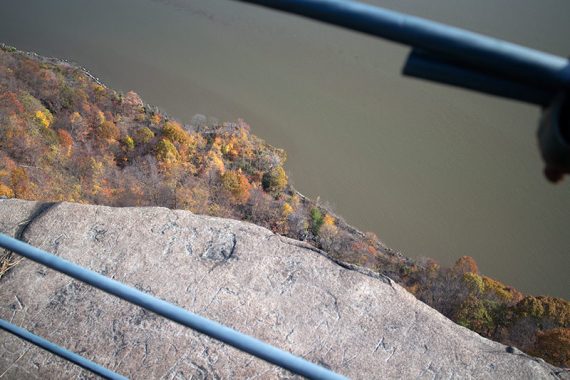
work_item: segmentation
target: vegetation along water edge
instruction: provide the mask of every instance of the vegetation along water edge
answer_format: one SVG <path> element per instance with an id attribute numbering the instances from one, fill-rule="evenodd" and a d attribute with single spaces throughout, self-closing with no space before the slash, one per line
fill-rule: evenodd
<path id="1" fill-rule="evenodd" d="M 245 121 L 213 123 L 199 114 L 188 123 L 181 123 L 155 107 L 145 104 L 135 92 L 121 93 L 109 88 L 83 68 L 65 61 L 20 51 L 7 45 L 0 45 L 0 197 L 56 202 L 65 201 L 115 206 L 160 206 L 255 223 L 282 235 L 308 243 L 342 265 L 387 276 L 402 285 L 419 299 L 454 321 L 486 337 L 518 348 L 558 366 L 570 367 L 570 302 L 560 298 L 526 295 L 507 285 L 481 274 L 473 258 L 461 256 L 451 268 L 441 267 L 433 259 L 413 260 L 387 247 L 372 233 L 364 233 L 351 226 L 321 201 L 307 198 L 291 186 L 284 166 L 286 153 L 255 136 Z M 0 264 L 0 276 L 16 264 L 16 257 L 4 252 Z"/>

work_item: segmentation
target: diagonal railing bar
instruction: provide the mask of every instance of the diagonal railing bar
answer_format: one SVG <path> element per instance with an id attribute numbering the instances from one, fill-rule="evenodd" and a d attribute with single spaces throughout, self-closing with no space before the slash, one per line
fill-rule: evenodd
<path id="1" fill-rule="evenodd" d="M 17 326 L 5 320 L 0 319 L 0 329 L 4 330 L 45 350 L 79 366 L 89 371 L 106 379 L 117 380 L 127 380 L 127 378 L 93 362 L 77 354 L 59 346 L 58 345 L 32 333 L 25 329 Z"/>
<path id="2" fill-rule="evenodd" d="M 312 379 L 347 379 L 345 377 L 266 343 L 218 323 L 190 312 L 172 304 L 80 266 L 6 235 L 0 233 L 0 246 L 36 262 L 69 276 L 131 303 L 144 308 L 159 315 L 204 334 L 294 373 Z"/>
<path id="3" fill-rule="evenodd" d="M 409 56 L 403 70 L 404 75 L 450 85 L 541 106 L 543 110 L 537 136 L 541 155 L 545 165 L 544 174 L 549 181 L 555 183 L 570 173 L 570 117 L 570 59 L 452 26 L 386 9 L 359 1 L 343 0 L 236 0 L 246 3 L 250 3 L 286 12 L 385 39 L 412 47 L 412 52 Z"/>

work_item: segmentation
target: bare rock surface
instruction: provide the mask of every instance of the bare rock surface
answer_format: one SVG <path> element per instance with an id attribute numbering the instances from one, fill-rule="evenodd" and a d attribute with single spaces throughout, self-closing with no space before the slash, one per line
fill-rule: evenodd
<path id="1" fill-rule="evenodd" d="M 302 243 L 282 237 L 252 224 L 160 208 L 115 208 L 64 203 L 42 208 L 45 204 L 15 200 L 0 200 L 0 231 L 15 236 L 18 232 L 24 241 L 88 268 L 159 297 L 355 379 L 405 378 L 410 379 L 459 379 L 472 378 L 529 379 L 566 377 L 567 373 L 536 359 L 486 339 L 453 323 L 386 278 L 374 277 L 341 267 Z M 290 373 L 150 313 L 27 260 L 23 260 L 0 282 L 0 311 L 1 317 L 128 377 L 138 379 L 268 379 L 293 377 Z M 0 379 L 29 378 L 54 379 L 93 378 L 91 374 L 5 332 L 0 332 Z"/>

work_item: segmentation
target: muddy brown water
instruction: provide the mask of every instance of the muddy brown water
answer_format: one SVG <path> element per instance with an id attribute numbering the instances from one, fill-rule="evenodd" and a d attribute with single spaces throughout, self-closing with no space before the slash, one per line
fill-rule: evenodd
<path id="1" fill-rule="evenodd" d="M 554 187 L 544 180 L 535 138 L 539 110 L 531 106 L 399 76 L 408 48 L 318 23 L 227 0 L 17 0 L 0 0 L 0 40 L 24 50 L 71 60 L 87 68 L 109 86 L 125 91 L 135 90 L 148 102 L 187 122 L 198 112 L 224 120 L 246 119 L 257 135 L 288 151 L 287 169 L 295 186 L 303 193 L 329 202 L 346 220 L 360 229 L 374 232 L 390 246 L 412 257 L 430 256 L 447 265 L 462 255 L 474 256 L 482 272 L 527 292 L 570 298 L 569 270 L 570 266 L 570 180 Z M 561 55 L 570 53 L 570 2 L 563 0 L 530 1 L 482 0 L 434 0 L 427 2 L 404 0 L 371 1 L 371 3 L 473 30 Z"/>

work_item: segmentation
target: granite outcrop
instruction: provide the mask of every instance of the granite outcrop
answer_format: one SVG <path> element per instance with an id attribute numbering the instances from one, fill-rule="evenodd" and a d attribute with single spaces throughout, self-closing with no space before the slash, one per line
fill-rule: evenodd
<path id="1" fill-rule="evenodd" d="M 466 378 L 495 378 L 507 379 L 568 378 L 568 373 L 510 347 L 486 339 L 454 323 L 418 300 L 388 278 L 343 267 L 332 261 L 310 245 L 284 237 L 252 224 L 160 208 L 117 208 L 67 203 L 47 203 L 0 199 L 0 231 L 129 285 L 248 334 L 354 379 L 390 378 L 445 379 Z M 32 262 L 23 259 L 0 280 L 0 316 L 130 378 L 179 379 L 293 378 L 290 373 Z M 91 374 L 5 332 L 0 332 L 0 378 L 92 378 Z"/>

